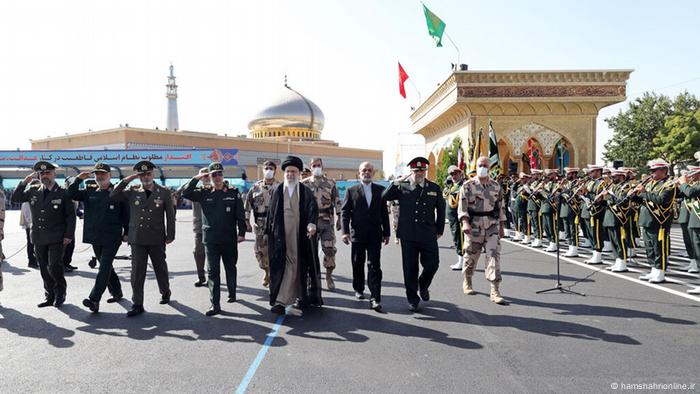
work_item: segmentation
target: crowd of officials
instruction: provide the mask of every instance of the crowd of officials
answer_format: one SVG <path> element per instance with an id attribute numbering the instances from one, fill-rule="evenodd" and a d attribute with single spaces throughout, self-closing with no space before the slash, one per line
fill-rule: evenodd
<path id="1" fill-rule="evenodd" d="M 664 281 L 669 256 L 671 223 L 678 218 L 690 260 L 687 272 L 699 272 L 696 258 L 700 253 L 700 166 L 689 165 L 681 177 L 669 178 L 669 164 L 659 158 L 648 163 L 649 174 L 638 180 L 635 169 L 600 167 L 534 170 L 516 176 L 491 178 L 488 157 L 478 157 L 468 177 L 458 166 L 450 166 L 443 191 L 425 176 L 429 161 L 419 156 L 408 162 L 410 173 L 391 182 L 387 188 L 373 182 L 375 168 L 367 161 L 358 166 L 358 183 L 348 188 L 341 202 L 335 182 L 324 174 L 322 158 L 313 158 L 306 167 L 300 158 L 291 155 L 281 162 L 282 182 L 276 181 L 277 164 L 269 160 L 263 164 L 263 177 L 244 194 L 224 180 L 224 165 L 212 162 L 176 192 L 154 183 L 154 164 L 145 160 L 134 165 L 134 173 L 113 185 L 109 163 L 96 163 L 92 171 L 79 173 L 64 189 L 56 183 L 56 166 L 41 160 L 11 194 L 11 202 L 22 204 L 21 222 L 26 231 L 28 264 L 40 269 L 45 295 L 38 307 L 61 306 L 66 301 L 67 285 L 64 275 L 75 243 L 76 211 L 84 216 L 83 242 L 91 245 L 99 267 L 93 288 L 82 304 L 96 314 L 105 291 L 109 291 L 108 303 L 119 302 L 125 295 L 112 264 L 123 241 L 130 245 L 132 305 L 126 316 L 144 314 L 144 286 L 149 259 L 158 285 L 161 305 L 169 303 L 172 296 L 166 254 L 167 245 L 175 241 L 175 207 L 179 197 L 192 202 L 194 239 L 193 261 L 198 275 L 194 286 L 209 288 L 210 306 L 205 315 L 221 314 L 221 265 L 224 269 L 227 303 L 236 302 L 238 246 L 252 232 L 255 257 L 261 270 L 261 285 L 269 289 L 271 313 L 301 315 L 305 308 L 322 306 L 322 276 L 327 290 L 335 290 L 336 232 L 340 230 L 342 243 L 351 245 L 352 285 L 356 299 L 368 299 L 370 309 L 381 311 L 381 248 L 389 243 L 392 228 L 401 249 L 403 277 L 408 309 L 418 312 L 421 302 L 430 301 L 430 286 L 439 266 L 438 239 L 443 235 L 446 219 L 458 261 L 450 267 L 463 273 L 463 293 L 473 295 L 472 279 L 477 262 L 485 254 L 485 277 L 490 285 L 489 299 L 498 305 L 507 303 L 501 294 L 500 239 L 506 237 L 539 248 L 548 240 L 547 251 L 557 251 L 560 236 L 566 239 L 566 256 L 578 256 L 578 247 L 585 241 L 594 251 L 587 264 L 602 264 L 604 251 L 611 250 L 616 258 L 611 271 L 627 271 L 641 236 L 651 270 L 640 278 L 656 284 Z M 700 286 L 687 292 L 700 295 Z M 140 184 L 129 185 L 138 178 Z"/>

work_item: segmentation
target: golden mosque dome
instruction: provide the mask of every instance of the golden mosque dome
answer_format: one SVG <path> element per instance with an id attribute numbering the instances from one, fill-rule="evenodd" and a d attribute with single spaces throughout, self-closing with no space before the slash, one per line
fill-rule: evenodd
<path id="1" fill-rule="evenodd" d="M 276 99 L 269 105 L 255 115 L 248 125 L 252 138 L 288 140 L 289 138 L 305 140 L 319 140 L 325 121 L 323 113 L 315 103 L 290 87 L 286 84 Z"/>

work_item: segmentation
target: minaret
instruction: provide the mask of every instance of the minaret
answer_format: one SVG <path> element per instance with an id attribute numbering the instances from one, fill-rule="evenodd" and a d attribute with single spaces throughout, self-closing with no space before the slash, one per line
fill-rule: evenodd
<path id="1" fill-rule="evenodd" d="M 172 64 L 170 66 L 170 74 L 168 77 L 168 83 L 166 86 L 166 96 L 168 100 L 168 106 L 167 123 L 166 130 L 171 131 L 177 131 L 179 128 L 177 106 L 177 87 L 174 74 L 174 68 Z"/>

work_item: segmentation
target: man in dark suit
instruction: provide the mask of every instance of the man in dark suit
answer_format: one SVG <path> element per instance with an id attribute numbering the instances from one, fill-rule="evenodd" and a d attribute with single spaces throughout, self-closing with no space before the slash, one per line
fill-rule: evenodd
<path id="1" fill-rule="evenodd" d="M 382 274 L 380 260 L 382 242 L 387 246 L 390 236 L 390 230 L 387 204 L 381 201 L 381 195 L 384 190 L 383 186 L 372 183 L 374 168 L 370 162 L 363 162 L 359 168 L 359 183 L 347 189 L 341 210 L 342 224 L 342 239 L 345 244 L 352 242 L 351 249 L 351 259 L 353 271 L 353 288 L 358 299 L 364 299 L 363 293 L 365 288 L 364 265 L 366 260 L 368 265 L 367 282 L 370 292 L 370 308 L 377 311 L 381 311 L 381 286 Z"/>
<path id="2" fill-rule="evenodd" d="M 426 171 L 429 164 L 428 160 L 422 157 L 416 157 L 408 163 L 412 173 L 408 176 L 399 178 L 393 182 L 383 193 L 382 198 L 384 202 L 398 200 L 400 209 L 398 229 L 398 236 L 401 240 L 404 281 L 410 311 L 414 312 L 419 311 L 419 300 L 430 301 L 429 287 L 438 269 L 439 263 L 439 257 L 437 240 L 443 235 L 445 222 L 445 201 L 438 185 L 426 179 Z M 419 261 L 424 270 L 419 274 Z"/>
<path id="3" fill-rule="evenodd" d="M 36 257 L 39 264 L 45 291 L 45 301 L 37 305 L 42 308 L 53 305 L 60 307 L 65 302 L 66 292 L 66 282 L 64 276 L 63 255 L 64 247 L 73 240 L 75 228 L 75 208 L 72 201 L 65 195 L 65 190 L 58 185 L 55 180 L 55 165 L 44 161 L 39 161 L 33 166 L 34 171 L 19 183 L 12 195 L 11 200 L 15 203 L 29 202 L 32 216 L 31 238 L 35 247 Z M 38 175 L 40 183 L 27 187 L 33 178 Z"/>

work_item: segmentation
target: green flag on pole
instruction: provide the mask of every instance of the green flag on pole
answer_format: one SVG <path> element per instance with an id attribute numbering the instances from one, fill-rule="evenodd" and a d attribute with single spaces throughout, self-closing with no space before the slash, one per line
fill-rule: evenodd
<path id="1" fill-rule="evenodd" d="M 427 26 L 429 34 L 434 38 L 437 44 L 437 47 L 442 47 L 442 38 L 446 25 L 438 16 L 433 13 L 423 4 L 423 8 L 426 19 Z"/>

